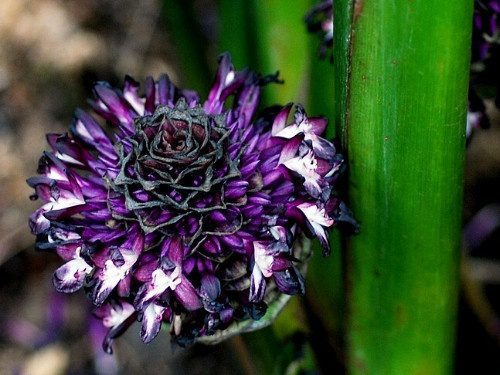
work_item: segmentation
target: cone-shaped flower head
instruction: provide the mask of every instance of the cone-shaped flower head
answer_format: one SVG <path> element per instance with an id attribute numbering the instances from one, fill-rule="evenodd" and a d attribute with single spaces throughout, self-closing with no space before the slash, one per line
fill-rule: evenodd
<path id="1" fill-rule="evenodd" d="M 148 342 L 157 335 L 163 322 L 170 323 L 173 339 L 181 345 L 224 329 L 237 320 L 262 318 L 272 294 L 304 294 L 304 281 L 298 267 L 303 257 L 299 239 L 304 235 L 318 238 L 328 254 L 327 229 L 338 221 L 349 220 L 345 207 L 333 193 L 334 184 L 342 168 L 343 160 L 330 142 L 321 137 L 326 125 L 326 119 L 308 117 L 299 105 L 291 116 L 292 105 L 268 108 L 256 114 L 262 85 L 275 80 L 276 76 L 260 77 L 247 70 L 235 71 L 228 55 L 222 55 L 214 84 L 206 101 L 201 102 L 195 92 L 177 89 L 165 75 L 156 82 L 147 78 L 144 96 L 139 94 L 139 84 L 127 76 L 123 90 L 114 89 L 102 82 L 95 86 L 92 107 L 114 130 L 110 136 L 93 117 L 80 109 L 76 111 L 70 134 L 47 135 L 52 151 L 44 153 L 39 165 L 39 175 L 28 180 L 43 204 L 29 219 L 39 249 L 54 249 L 66 262 L 54 273 L 54 284 L 58 291 L 70 293 L 83 287 L 97 307 L 96 314 L 110 330 L 103 346 L 111 352 L 111 342 L 136 320 L 141 321 L 143 341 Z"/>

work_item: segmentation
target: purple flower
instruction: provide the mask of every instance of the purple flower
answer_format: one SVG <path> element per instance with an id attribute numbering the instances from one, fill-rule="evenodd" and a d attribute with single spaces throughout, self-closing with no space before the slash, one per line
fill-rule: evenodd
<path id="1" fill-rule="evenodd" d="M 333 48 L 333 40 L 334 26 L 333 21 L 334 17 L 333 12 L 333 0 L 324 0 L 311 8 L 304 18 L 307 26 L 308 31 L 320 35 L 322 41 L 319 50 L 319 54 L 321 58 L 325 57 L 328 50 Z"/>
<path id="2" fill-rule="evenodd" d="M 104 343 L 105 350 L 111 352 L 111 343 L 135 321 L 141 322 L 141 338 L 145 343 L 154 339 L 164 322 L 171 325 L 172 338 L 181 345 L 225 329 L 233 322 L 262 317 L 278 292 L 291 295 L 304 293 L 304 281 L 298 267 L 303 257 L 299 239 L 304 235 L 319 238 L 325 253 L 329 252 L 326 230 L 340 221 L 352 221 L 344 205 L 334 194 L 334 185 L 344 162 L 331 143 L 322 137 L 327 120 L 307 116 L 302 107 L 296 106 L 294 117 L 289 120 L 292 104 L 278 110 L 274 107 L 257 112 L 261 86 L 276 80 L 275 76 L 261 77 L 248 70 L 235 71 L 227 54 L 220 57 L 218 74 L 206 101 L 202 103 L 195 92 L 176 88 L 165 75 L 156 82 L 150 78 L 146 80 L 144 96 L 139 93 L 139 84 L 127 76 L 123 90 L 114 89 L 104 82 L 95 86 L 92 108 L 114 131 L 109 135 L 95 118 L 78 109 L 69 134 L 47 136 L 52 151 L 43 153 L 37 175 L 27 181 L 44 204 L 29 219 L 39 249 L 55 250 L 65 262 L 53 275 L 56 290 L 68 293 L 84 288 L 96 307 L 96 315 L 109 330 Z"/>
<path id="3" fill-rule="evenodd" d="M 490 56 L 492 48 L 500 43 L 500 35 L 498 18 L 500 13 L 500 0 L 475 0 L 474 6 L 473 37 L 472 60 L 475 61 L 483 60 Z"/>
<path id="4" fill-rule="evenodd" d="M 469 88 L 468 99 L 467 124 L 466 129 L 466 136 L 468 141 L 470 140 L 474 131 L 480 129 L 486 129 L 490 127 L 490 122 L 488 117 L 486 113 L 486 109 L 482 99 L 478 95 L 474 89 L 471 87 Z"/>
<path id="5" fill-rule="evenodd" d="M 498 93 L 500 80 L 498 76 L 498 71 L 500 52 L 499 48 L 500 42 L 500 30 L 498 20 L 500 13 L 500 1 L 496 0 L 476 0 L 474 3 L 474 17 L 472 39 L 471 68 L 468 109 L 467 118 L 467 137 L 469 140 L 475 129 L 482 128 L 488 128 L 490 124 L 489 119 L 485 111 L 485 106 L 483 102 L 483 97 L 487 96 L 491 93 Z M 496 94 L 496 105 L 499 106 L 499 96 Z"/>

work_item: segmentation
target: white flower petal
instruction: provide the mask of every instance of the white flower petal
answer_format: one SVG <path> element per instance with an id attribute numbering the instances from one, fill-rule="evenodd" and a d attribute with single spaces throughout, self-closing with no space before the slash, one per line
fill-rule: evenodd
<path id="1" fill-rule="evenodd" d="M 181 282 L 180 273 L 180 267 L 176 267 L 172 273 L 168 275 L 161 269 L 156 269 L 152 274 L 152 280 L 150 284 L 150 288 L 142 300 L 147 301 L 161 294 L 169 288 L 174 291 Z"/>
<path id="2" fill-rule="evenodd" d="M 322 226 L 330 227 L 334 224 L 334 220 L 328 216 L 324 208 L 324 207 L 319 208 L 316 204 L 310 203 L 302 203 L 296 207 L 301 210 L 314 228 L 314 223 Z"/>
<path id="3" fill-rule="evenodd" d="M 302 132 L 302 130 L 297 125 L 293 124 L 285 127 L 274 136 L 279 137 L 290 139 L 294 137 L 296 135 Z"/>
<path id="4" fill-rule="evenodd" d="M 118 326 L 134 313 L 134 309 L 132 305 L 126 302 L 122 302 L 120 307 L 119 305 L 110 308 L 109 315 L 105 316 L 102 321 L 104 326 L 109 328 Z"/>
<path id="5" fill-rule="evenodd" d="M 253 241 L 254 252 L 254 256 L 255 262 L 261 271 L 264 277 L 268 277 L 272 276 L 272 265 L 274 260 L 273 256 L 268 253 L 267 248 L 267 244 L 259 241 Z"/>
<path id="6" fill-rule="evenodd" d="M 161 306 L 154 303 L 150 303 L 146 308 L 143 313 L 142 317 L 141 338 L 145 344 L 153 340 L 158 334 L 161 328 L 162 320 L 166 307 Z"/>

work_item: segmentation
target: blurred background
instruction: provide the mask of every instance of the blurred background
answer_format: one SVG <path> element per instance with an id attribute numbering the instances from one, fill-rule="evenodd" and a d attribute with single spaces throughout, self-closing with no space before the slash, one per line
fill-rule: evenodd
<path id="1" fill-rule="evenodd" d="M 51 275 L 61 263 L 54 254 L 34 252 L 34 241 L 27 224 L 28 215 L 41 203 L 29 201 L 31 190 L 24 181 L 36 172 L 37 162 L 46 145 L 45 134 L 66 132 L 76 106 L 88 109 L 85 99 L 92 96 L 92 84 L 101 79 L 119 87 L 126 73 L 139 81 L 165 73 L 179 86 L 194 88 L 206 96 L 216 67 L 218 54 L 229 48 L 237 70 L 247 66 L 267 74 L 279 70 L 285 85 L 267 89 L 263 100 L 270 104 L 281 98 L 281 104 L 294 100 L 306 104 L 310 113 L 332 116 L 328 92 L 333 92 L 332 65 L 317 58 L 319 37 L 308 34 L 302 18 L 314 1 L 297 1 L 291 9 L 279 9 L 272 5 L 255 15 L 245 1 L 211 0 L 170 1 L 146 0 L 140 2 L 129 0 L 1 0 L 0 8 L 0 374 L 164 374 L 343 373 L 341 316 L 343 312 L 342 296 L 335 293 L 342 285 L 338 252 L 326 260 L 316 253 L 309 269 L 307 299 L 296 298 L 272 327 L 214 346 L 196 345 L 188 349 L 172 348 L 166 331 L 149 345 L 141 344 L 137 325 L 115 342 L 115 355 L 110 357 L 101 350 L 103 330 L 93 318 L 83 292 L 67 296 L 53 291 Z M 500 310 L 500 117 L 492 99 L 485 99 L 491 128 L 474 131 L 468 144 L 464 204 L 464 245 L 456 363 L 457 374 L 500 373 L 500 320 L 496 317 Z M 279 43 L 283 34 L 294 38 L 294 44 Z M 274 47 L 263 53 L 262 42 Z"/>

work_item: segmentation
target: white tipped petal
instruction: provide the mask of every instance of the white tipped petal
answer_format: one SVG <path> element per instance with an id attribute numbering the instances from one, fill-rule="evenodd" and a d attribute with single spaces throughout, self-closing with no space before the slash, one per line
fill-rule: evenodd
<path id="1" fill-rule="evenodd" d="M 329 227 L 334 224 L 334 220 L 328 216 L 324 208 L 323 207 L 319 208 L 316 204 L 308 203 L 304 203 L 297 206 L 304 214 L 314 228 L 314 224 Z"/>
<path id="2" fill-rule="evenodd" d="M 272 274 L 272 266 L 274 258 L 269 253 L 267 249 L 267 244 L 259 241 L 253 241 L 254 252 L 254 256 L 256 265 L 258 266 L 265 278 L 266 277 L 270 277 Z"/>

